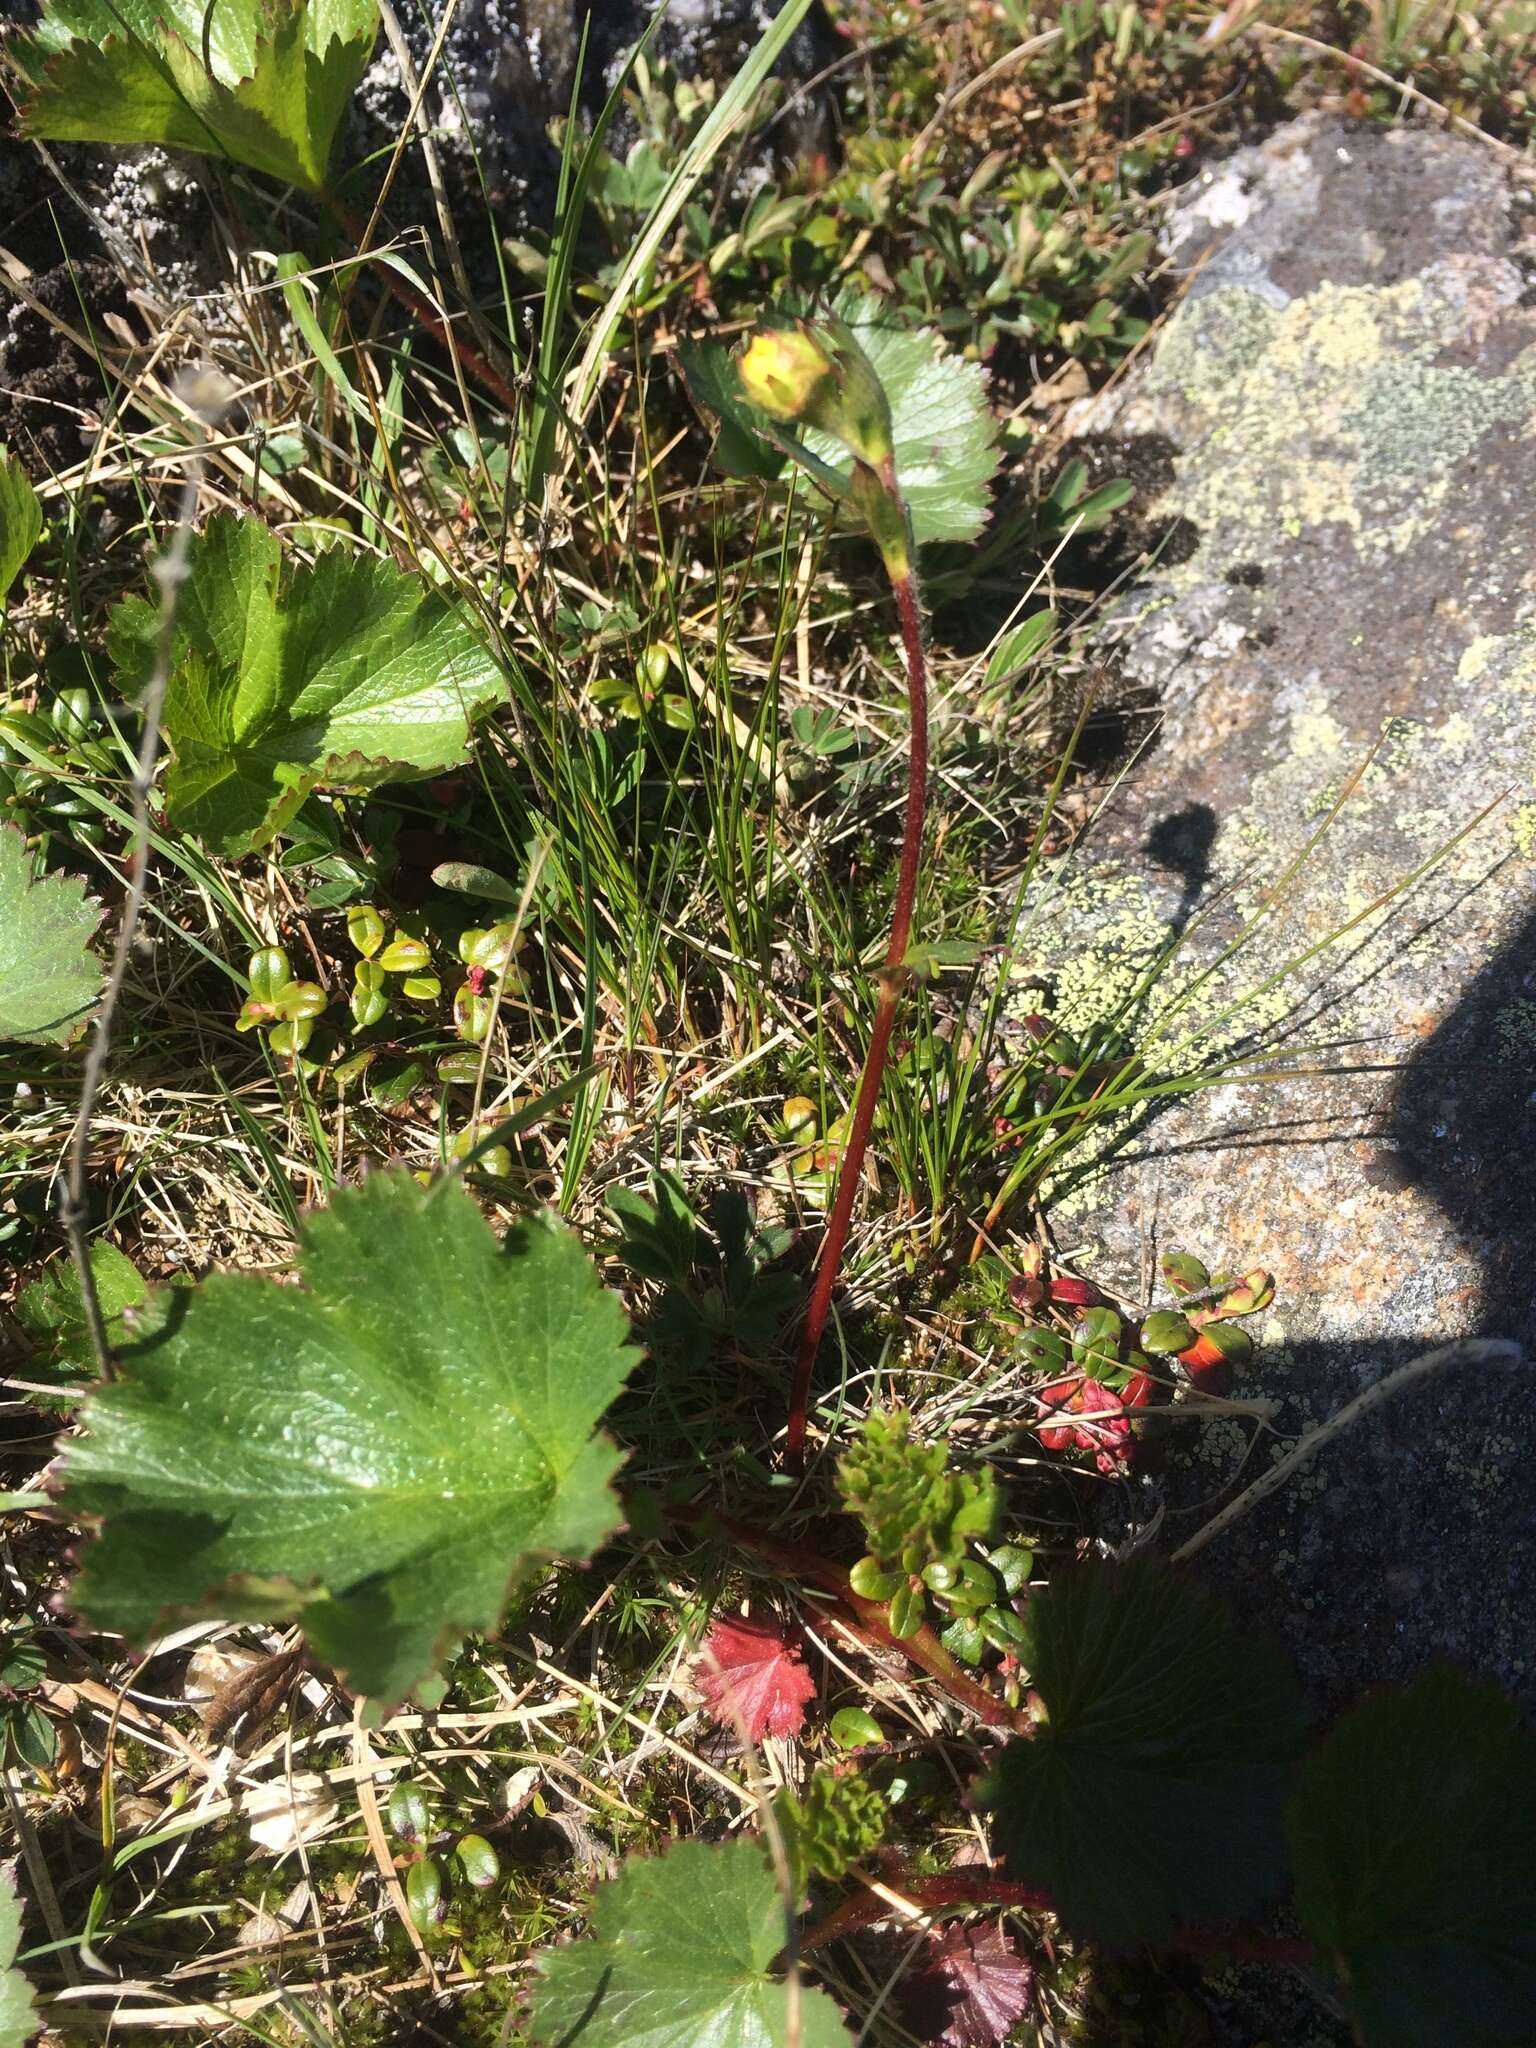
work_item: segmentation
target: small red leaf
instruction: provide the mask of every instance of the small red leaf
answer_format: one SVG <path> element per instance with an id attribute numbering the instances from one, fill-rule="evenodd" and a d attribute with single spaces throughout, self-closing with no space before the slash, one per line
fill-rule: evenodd
<path id="1" fill-rule="evenodd" d="M 1052 1303 L 1059 1306 L 1091 1307 L 1102 1305 L 1105 1298 L 1093 1283 L 1077 1276 L 1057 1275 L 1052 1278 L 1049 1284 L 1049 1296 Z"/>
<path id="2" fill-rule="evenodd" d="M 724 1725 L 734 1729 L 741 1723 L 752 1741 L 759 1741 L 765 1733 L 785 1738 L 798 1734 L 804 1723 L 806 1703 L 815 1696 L 816 1687 L 795 1646 L 780 1627 L 763 1622 L 720 1619 L 714 1621 L 695 1667 L 695 1679 L 711 1714 Z"/>
<path id="3" fill-rule="evenodd" d="M 1193 1345 L 1176 1355 L 1196 1390 L 1209 1396 L 1224 1396 L 1230 1391 L 1232 1380 L 1231 1367 L 1225 1354 L 1216 1340 L 1202 1330 Z"/>
<path id="4" fill-rule="evenodd" d="M 996 2048 L 1029 2007 L 1033 1981 L 1033 1966 L 1017 1945 L 1006 1938 L 995 1925 L 966 1926 L 956 1922 L 930 1944 L 925 1961 L 903 1986 L 902 2001 L 907 2024 L 936 2048 Z"/>
<path id="5" fill-rule="evenodd" d="M 1147 1407 L 1165 1390 L 1145 1371 L 1135 1371 L 1118 1393 L 1123 1406 L 1126 1410 Z"/>
<path id="6" fill-rule="evenodd" d="M 1052 1416 L 1069 1410 L 1080 1394 L 1084 1377 L 1078 1374 L 1049 1384 L 1037 1392 L 1044 1412 Z M 1066 1450 L 1072 1446 L 1074 1432 L 1072 1424 L 1053 1424 L 1040 1428 L 1038 1435 L 1042 1448 L 1053 1452 Z"/>

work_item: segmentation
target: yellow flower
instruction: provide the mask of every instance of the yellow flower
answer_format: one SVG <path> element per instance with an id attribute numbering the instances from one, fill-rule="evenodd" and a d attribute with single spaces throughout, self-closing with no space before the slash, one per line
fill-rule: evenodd
<path id="1" fill-rule="evenodd" d="M 749 401 L 777 420 L 799 421 L 813 411 L 834 368 L 830 358 L 810 335 L 797 329 L 764 329 L 754 334 L 737 364 L 741 387 Z"/>

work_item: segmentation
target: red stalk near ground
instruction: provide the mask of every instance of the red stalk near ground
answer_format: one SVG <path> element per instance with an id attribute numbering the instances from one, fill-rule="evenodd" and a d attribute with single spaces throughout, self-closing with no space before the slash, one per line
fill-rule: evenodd
<path id="1" fill-rule="evenodd" d="M 452 357 L 456 359 L 511 418 L 519 411 L 519 395 L 507 377 L 478 349 L 454 331 L 424 295 L 400 278 L 393 266 L 375 257 L 367 248 L 370 227 L 338 202 L 332 202 L 330 211 L 361 256 L 368 257 L 375 272 L 390 296 L 413 315 Z"/>
<path id="2" fill-rule="evenodd" d="M 991 1906 L 1031 1912 L 1056 1912 L 1049 1894 L 1041 1889 L 984 1872 L 927 1877 L 897 1872 L 885 1880 L 890 1890 L 897 1891 L 925 1913 L 956 1912 Z M 1285 1964 L 1305 1964 L 1315 1959 L 1315 1951 L 1307 1941 L 1237 1930 L 1179 1929 L 1172 1936 L 1168 1946 L 1185 1954 L 1230 1956 L 1239 1960 Z M 800 1951 L 816 1949 L 859 1928 L 893 1916 L 891 1901 L 866 1889 L 849 1897 L 799 1938 Z"/>
<path id="3" fill-rule="evenodd" d="M 800 1342 L 790 1400 L 786 1440 L 786 1465 L 793 1474 L 802 1472 L 811 1377 L 827 1319 L 851 1219 L 903 983 L 903 967 L 909 948 L 924 837 L 928 771 L 927 670 L 915 569 L 909 562 L 904 575 L 891 574 L 900 622 L 907 673 L 910 729 L 906 813 L 890 935 L 867 1054 L 858 1089 L 852 1122 L 839 1165 L 834 1202 L 828 1221 Z M 896 505 L 902 503 L 893 459 L 887 458 L 879 481 Z"/>
<path id="4" fill-rule="evenodd" d="M 957 1702 L 988 1725 L 1028 1734 L 1034 1726 L 1027 1714 L 1015 1712 L 960 1664 L 927 1623 L 908 1638 L 895 1638 L 887 1625 L 887 1608 L 881 1603 L 863 1598 L 852 1589 L 847 1570 L 812 1549 L 752 1527 L 699 1503 L 682 1503 L 666 1508 L 668 1520 L 687 1526 L 709 1522 L 744 1551 L 823 1588 L 838 1599 L 847 1624 L 874 1650 L 901 1654 L 936 1680 Z"/>

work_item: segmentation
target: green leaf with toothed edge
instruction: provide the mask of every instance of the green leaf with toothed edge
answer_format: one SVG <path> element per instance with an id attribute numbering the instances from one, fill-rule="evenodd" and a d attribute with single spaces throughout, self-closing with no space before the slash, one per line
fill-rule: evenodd
<path id="1" fill-rule="evenodd" d="M 18 1322 L 39 1343 L 47 1362 L 67 1375 L 94 1377 L 97 1367 L 90 1340 L 82 1287 L 73 1262 L 67 1255 L 59 1257 L 35 1280 L 21 1290 L 14 1308 Z M 89 1257 L 109 1345 L 115 1350 L 136 1335 L 144 1335 L 143 1314 L 149 1303 L 149 1286 L 130 1259 L 102 1238 L 89 1246 Z"/>
<path id="2" fill-rule="evenodd" d="M 99 907 L 86 897 L 84 883 L 76 878 L 45 873 L 34 879 L 32 859 L 21 831 L 0 825 L 0 1040 L 65 1045 L 83 1030 L 101 987 L 101 970 L 89 943 L 100 921 Z"/>
<path id="3" fill-rule="evenodd" d="M 589 1557 L 621 1520 L 611 1483 L 621 1455 L 595 1428 L 635 1362 L 622 1309 L 568 1229 L 534 1218 L 501 1243 L 457 1181 L 424 1189 L 406 1172 L 387 1172 L 340 1192 L 301 1227 L 298 1287 L 253 1275 L 219 1275 L 173 1296 L 154 1336 L 119 1353 L 121 1379 L 89 1396 L 63 1465 L 63 1513 L 102 1526 L 85 1552 L 73 1602 L 95 1624 L 144 1643 L 178 1615 L 300 1621 L 314 1650 L 359 1691 L 391 1704 L 412 1690 L 465 1632 L 496 1627 L 514 1581 L 543 1560 Z"/>
<path id="4" fill-rule="evenodd" d="M 30 1985 L 24 1975 L 12 1966 L 20 1944 L 21 1924 L 20 1903 L 10 1878 L 0 1872 L 0 2048 L 20 2048 L 36 2034 L 39 2026 Z"/>
<path id="5" fill-rule="evenodd" d="M 380 23 L 376 0 L 123 0 L 47 0 L 36 28 L 13 39 L 7 51 L 19 76 L 17 93 L 22 131 L 49 140 L 159 146 L 222 156 L 285 182 L 322 190 L 337 129 L 371 56 Z"/>
<path id="6" fill-rule="evenodd" d="M 784 1903 L 759 1843 L 739 1840 L 722 1844 L 684 1841 L 656 1858 L 633 1858 L 593 1898 L 590 1938 L 540 1956 L 534 1993 L 532 2040 L 543 2048 L 704 2048 L 789 2048 L 791 1989 L 771 1968 L 788 1938 Z M 799 2048 L 849 2048 L 850 2038 L 837 2007 L 825 1992 L 803 1983 L 799 1988 Z"/>
<path id="7" fill-rule="evenodd" d="M 1008 1742 L 975 1792 L 1013 1877 L 1048 1889 L 1065 1926 L 1087 1938 L 1122 1944 L 1166 1941 L 1177 1922 L 1225 1922 L 1258 1908 L 1282 1884 L 1287 1866 L 1280 1822 L 1302 1726 L 1299 1694 L 1282 1655 L 1234 1630 L 1218 1602 L 1168 1569 L 1135 1561 L 1123 1566 L 1081 1565 L 1060 1573 L 1027 1603 L 1020 1657 L 1048 1716 L 1032 1737 Z"/>
<path id="8" fill-rule="evenodd" d="M 1302 1770 L 1288 1816 L 1299 1912 L 1307 1932 L 1333 1964 L 1365 2048 L 1518 2048 L 1530 2042 L 1536 2006 L 1536 1928 L 1530 1908 L 1531 1875 L 1536 1868 L 1536 1738 L 1521 1728 L 1518 1707 L 1496 1689 L 1447 1667 L 1434 1667 L 1400 1690 L 1382 1691 L 1352 1707 Z"/>
<path id="9" fill-rule="evenodd" d="M 20 463 L 0 448 L 0 611 L 4 606 L 10 589 L 41 534 L 43 523 L 41 504 Z"/>
<path id="10" fill-rule="evenodd" d="M 809 327 L 826 318 L 846 325 L 883 386 L 890 406 L 895 466 L 917 543 L 969 541 L 979 535 L 989 514 L 989 487 L 998 465 L 995 424 L 987 404 L 984 376 L 979 368 L 943 351 L 934 332 L 900 325 L 883 301 L 853 290 L 843 292 L 826 313 L 807 308 Z M 788 451 L 833 498 L 846 498 L 852 458 L 835 436 L 778 426 L 743 396 L 732 357 L 712 344 L 689 344 L 681 352 L 684 375 L 696 404 L 720 423 L 715 459 L 729 473 L 769 477 L 779 474 Z M 785 325 L 784 314 L 767 314 L 763 325 Z"/>
<path id="11" fill-rule="evenodd" d="M 180 829 L 198 833 L 216 854 L 235 857 L 269 842 L 317 786 L 363 791 L 384 781 L 417 779 L 457 765 L 467 757 L 471 719 L 502 692 L 497 666 L 460 611 L 418 577 L 376 558 L 332 547 L 310 564 L 288 562 L 275 535 L 257 520 L 220 514 L 193 540 L 188 579 L 178 597 L 173 658 L 163 720 L 174 758 L 167 779 L 167 816 Z M 108 646 L 128 688 L 144 687 L 152 669 L 159 610 L 144 599 L 130 598 L 112 612 Z"/>
<path id="12" fill-rule="evenodd" d="M 987 403 L 984 371 L 944 350 L 934 332 L 901 325 L 883 300 L 851 289 L 841 293 L 828 310 L 831 318 L 847 326 L 884 388 L 890 405 L 896 471 L 918 543 L 974 540 L 986 523 L 990 505 L 989 487 L 998 465 L 995 423 Z M 849 457 L 832 436 L 812 431 L 804 436 L 806 450 L 840 472 L 850 469 Z"/>

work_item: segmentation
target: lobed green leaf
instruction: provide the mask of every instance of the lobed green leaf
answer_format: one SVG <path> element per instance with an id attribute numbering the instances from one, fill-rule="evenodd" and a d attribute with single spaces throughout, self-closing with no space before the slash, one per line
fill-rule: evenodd
<path id="1" fill-rule="evenodd" d="M 972 541 L 986 524 L 990 505 L 989 487 L 998 465 L 995 423 L 987 403 L 984 371 L 977 365 L 943 351 L 933 331 L 902 326 L 882 300 L 850 288 L 839 295 L 828 311 L 851 330 L 883 387 L 890 403 L 896 471 L 918 543 Z M 850 470 L 849 457 L 833 437 L 812 431 L 803 437 L 808 451 L 843 476 Z"/>
<path id="2" fill-rule="evenodd" d="M 769 1970 L 788 1936 L 784 1904 L 758 1843 L 742 1840 L 717 1845 L 695 1840 L 678 1844 L 661 1857 L 630 1859 L 616 1879 L 599 1887 L 592 1906 L 592 1937 L 540 1957 L 531 2036 L 543 2048 L 694 2048 L 789 2048 L 790 1989 Z M 818 1988 L 799 1987 L 799 2048 L 848 2048 L 850 2038 L 835 2004 Z"/>
<path id="3" fill-rule="evenodd" d="M 164 724 L 175 757 L 167 779 L 167 812 L 173 824 L 201 835 L 215 853 L 233 857 L 270 841 L 317 786 L 363 791 L 383 781 L 421 778 L 463 762 L 467 754 L 471 720 L 501 693 L 496 663 L 459 611 L 421 579 L 375 558 L 334 547 L 308 565 L 285 562 L 277 537 L 259 521 L 222 514 L 193 543 L 189 578 L 179 600 Z M 115 608 L 110 627 L 110 650 L 130 689 L 148 680 L 157 625 L 156 608 L 136 597 Z"/>
<path id="4" fill-rule="evenodd" d="M 1531 1872 L 1536 1871 L 1536 1737 L 1521 1729 L 1517 1707 L 1497 1690 L 1448 1668 L 1431 1669 L 1403 1691 L 1378 1693 L 1352 1708 L 1302 1770 L 1288 1816 L 1299 1910 L 1308 1932 L 1331 1961 L 1346 1991 L 1365 2048 L 1513 2048 L 1530 2041 L 1536 2006 L 1536 1927 L 1530 1907 Z"/>
<path id="5" fill-rule="evenodd" d="M 215 7 L 198 0 L 47 0 L 38 26 L 12 43 L 11 56 L 21 75 L 20 114 L 24 132 L 49 140 L 160 146 L 222 156 L 285 182 L 322 190 L 337 129 L 371 55 L 379 22 L 376 0 L 220 0 Z"/>
<path id="6" fill-rule="evenodd" d="M 880 299 L 849 289 L 826 312 L 849 328 L 885 391 L 890 406 L 895 467 L 917 543 L 974 540 L 989 516 L 991 482 L 997 467 L 996 433 L 980 368 L 942 351 L 933 331 L 900 326 Z M 797 437 L 777 425 L 742 395 L 733 360 L 714 344 L 693 344 L 682 350 L 683 373 L 696 403 L 719 422 L 715 459 L 729 473 L 771 478 L 778 475 L 789 452 L 835 500 L 847 498 L 853 458 L 833 435 L 810 430 Z"/>
<path id="7" fill-rule="evenodd" d="M 91 1394 L 63 1466 L 63 1511 L 102 1525 L 75 1584 L 75 1604 L 94 1623 L 142 1643 L 179 1615 L 299 1619 L 315 1650 L 359 1690 L 392 1703 L 418 1684 L 464 1631 L 495 1628 L 515 1579 L 543 1560 L 588 1557 L 618 1524 L 615 1446 L 594 1430 L 633 1366 L 622 1309 L 565 1227 L 532 1220 L 500 1242 L 457 1181 L 425 1190 L 406 1172 L 377 1173 L 306 1220 L 301 1236 L 299 1288 L 252 1275 L 221 1275 L 172 1296 L 155 1335 L 121 1353 L 122 1380 Z"/>
<path id="8" fill-rule="evenodd" d="M 43 527 L 42 508 L 35 491 L 19 462 L 0 448 L 0 608 L 4 602 L 16 578 L 36 544 Z"/>
<path id="9" fill-rule="evenodd" d="M 1280 1821 L 1303 1718 L 1294 1681 L 1279 1653 L 1236 1633 L 1216 1601 L 1175 1575 L 1147 1562 L 1122 1566 L 1084 1565 L 1059 1575 L 1028 1602 L 1020 1657 L 1049 1717 L 1031 1738 L 1009 1742 L 975 1795 L 993 1822 L 1011 1876 L 1048 1888 L 1066 1925 L 1086 1937 L 1117 1943 L 1165 1940 L 1177 1922 L 1223 1921 L 1249 1913 L 1281 1886 L 1287 1868 Z"/>
<path id="10" fill-rule="evenodd" d="M 101 972 L 89 943 L 99 923 L 100 909 L 85 896 L 85 884 L 76 878 L 44 874 L 35 880 L 24 836 L 11 826 L 0 826 L 0 1040 L 66 1044 L 82 1031 L 101 987 Z"/>

